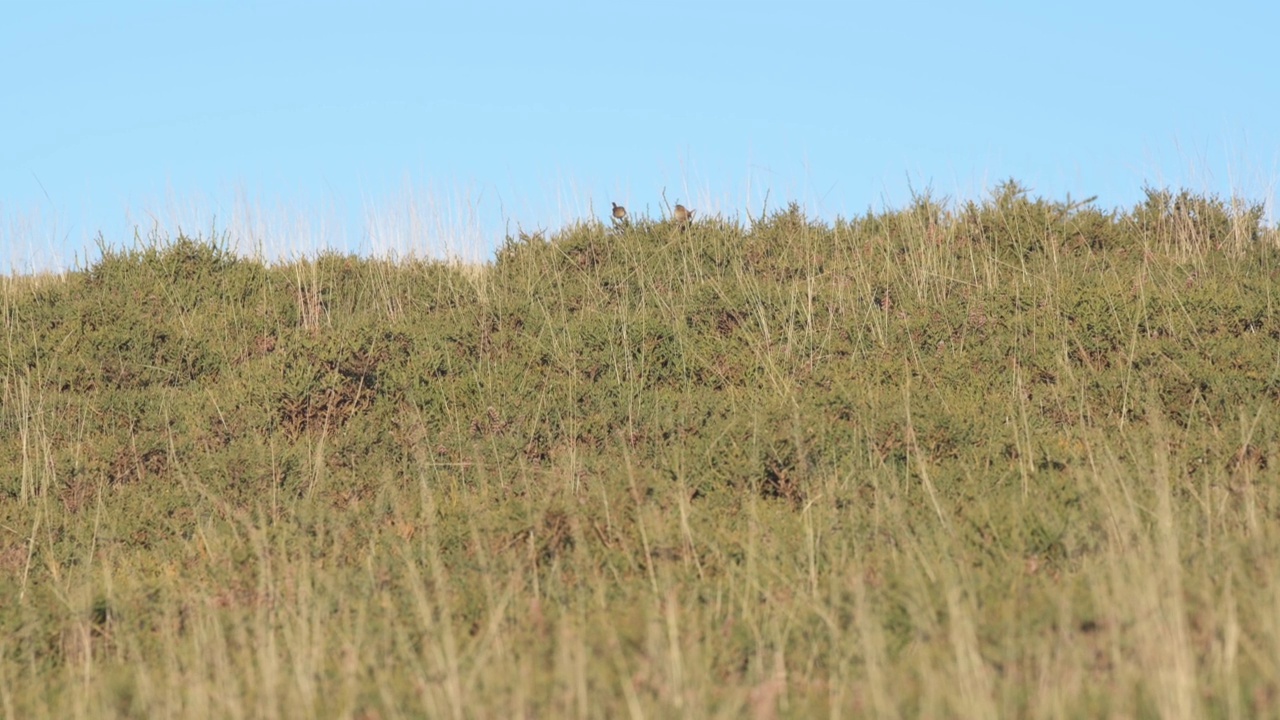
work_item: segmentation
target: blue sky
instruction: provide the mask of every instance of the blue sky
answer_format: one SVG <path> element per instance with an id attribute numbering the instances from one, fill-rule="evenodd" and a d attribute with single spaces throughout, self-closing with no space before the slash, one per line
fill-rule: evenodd
<path id="1" fill-rule="evenodd" d="M 1099 195 L 1103 205 L 1127 205 L 1140 197 L 1144 182 L 1272 200 L 1280 162 L 1280 81 L 1273 50 L 1280 6 L 1262 2 L 1073 2 L 710 2 L 588 3 L 82 2 L 7 3 L 0 13 L 0 230 L 11 267 L 26 269 L 92 255 L 98 231 L 113 245 L 129 242 L 133 225 L 235 225 L 230 218 L 256 207 L 258 233 L 310 233 L 310 242 L 365 252 L 390 244 L 373 238 L 369 216 L 402 235 L 417 211 L 416 234 L 461 234 L 490 251 L 507 228 L 553 227 L 572 218 L 606 214 L 611 200 L 657 215 L 665 199 L 729 215 L 795 199 L 823 218 L 904 204 L 912 187 L 967 199 L 1009 176 L 1050 197 Z"/>

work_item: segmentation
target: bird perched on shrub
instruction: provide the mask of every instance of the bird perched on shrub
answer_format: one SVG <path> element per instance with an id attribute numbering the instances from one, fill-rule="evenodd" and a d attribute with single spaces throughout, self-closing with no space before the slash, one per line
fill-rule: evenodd
<path id="1" fill-rule="evenodd" d="M 675 222 L 681 225 L 685 225 L 692 220 L 695 211 L 687 209 L 681 204 L 677 204 L 674 209 L 673 216 Z"/>
<path id="2" fill-rule="evenodd" d="M 612 217 L 615 224 L 624 222 L 627 216 L 627 212 L 624 206 L 619 205 L 616 203 L 612 203 Z"/>

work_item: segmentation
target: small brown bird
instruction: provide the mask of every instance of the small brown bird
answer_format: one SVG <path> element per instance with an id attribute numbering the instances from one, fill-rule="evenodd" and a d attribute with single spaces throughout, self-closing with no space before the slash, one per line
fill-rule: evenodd
<path id="1" fill-rule="evenodd" d="M 673 218 L 675 222 L 681 225 L 685 225 L 692 220 L 695 211 L 686 209 L 682 204 L 677 204 L 674 209 L 673 214 Z"/>
<path id="2" fill-rule="evenodd" d="M 628 216 L 625 207 L 621 206 L 616 203 L 612 203 L 612 216 L 615 221 L 622 221 Z"/>

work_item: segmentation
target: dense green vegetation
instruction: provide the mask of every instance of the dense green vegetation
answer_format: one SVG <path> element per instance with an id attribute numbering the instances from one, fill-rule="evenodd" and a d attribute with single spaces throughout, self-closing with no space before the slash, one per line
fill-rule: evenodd
<path id="1" fill-rule="evenodd" d="M 743 222 L 704 217 L 686 228 L 642 218 L 619 229 L 588 221 L 551 237 L 511 237 L 486 267 L 325 255 L 271 268 L 228 252 L 226 238 L 175 239 L 111 249 L 93 267 L 61 277 L 0 280 L 0 706 L 6 717 L 974 717 L 1256 717 L 1280 715 L 1280 310 L 1280 240 L 1255 206 L 1157 190 L 1129 211 L 1033 198 L 1010 182 L 984 202 L 951 206 L 923 196 L 903 210 L 821 224 L 792 208 Z"/>

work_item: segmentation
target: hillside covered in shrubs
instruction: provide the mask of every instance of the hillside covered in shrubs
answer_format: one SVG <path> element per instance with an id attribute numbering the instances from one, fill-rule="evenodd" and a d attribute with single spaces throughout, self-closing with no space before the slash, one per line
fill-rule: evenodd
<path id="1" fill-rule="evenodd" d="M 980 203 L 949 204 L 924 196 L 903 209 L 822 223 L 793 206 L 745 220 L 700 216 L 687 226 L 641 217 L 615 227 L 588 220 L 552 235 L 510 237 L 486 266 L 325 255 L 272 266 L 231 254 L 225 238 L 174 238 L 107 250 L 95 265 L 57 278 L 3 278 L 0 371 L 0 706 L 20 717 L 492 717 L 916 715 L 936 716 L 1265 716 L 1280 712 L 1280 486 L 1280 239 L 1255 205 L 1149 189 L 1145 203 L 1124 210 L 1036 198 L 1011 181 Z"/>

